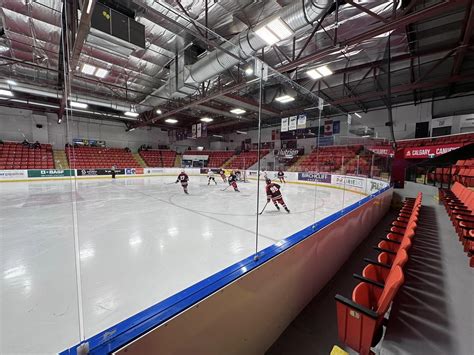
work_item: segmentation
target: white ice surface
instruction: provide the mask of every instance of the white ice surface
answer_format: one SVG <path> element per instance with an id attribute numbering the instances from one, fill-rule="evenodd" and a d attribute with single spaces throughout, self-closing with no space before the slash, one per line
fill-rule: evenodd
<path id="1" fill-rule="evenodd" d="M 229 266 L 253 254 L 255 250 L 256 202 L 256 181 L 239 185 L 241 193 L 222 189 L 227 186 L 216 178 L 219 184 L 208 186 L 206 177 L 191 177 L 189 189 L 191 195 L 185 195 L 179 185 L 173 184 L 174 177 L 144 177 L 112 180 L 91 180 L 8 183 L 0 183 L 0 353 L 54 353 L 74 345 L 80 341 L 75 262 L 72 194 L 77 200 L 77 230 L 80 248 L 80 264 L 85 338 L 90 337 L 107 328 Z M 292 213 L 277 212 L 273 205 L 269 204 L 264 214 L 260 216 L 258 245 L 260 250 L 341 209 L 343 205 L 348 205 L 362 198 L 360 195 L 335 189 L 318 187 L 316 194 L 313 186 L 286 184 L 282 189 L 284 198 Z M 263 192 L 260 199 L 262 208 L 266 199 Z"/>

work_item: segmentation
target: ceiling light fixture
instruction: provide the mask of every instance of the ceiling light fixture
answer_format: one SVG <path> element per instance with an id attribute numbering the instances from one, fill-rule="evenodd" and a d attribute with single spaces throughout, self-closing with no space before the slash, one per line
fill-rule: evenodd
<path id="1" fill-rule="evenodd" d="M 90 13 L 93 1 L 94 0 L 89 0 L 88 3 L 86 11 L 87 15 L 88 14 Z"/>
<path id="2" fill-rule="evenodd" d="M 327 66 L 323 66 L 318 68 L 309 70 L 306 72 L 309 77 L 315 80 L 334 74 L 333 73 Z"/>
<path id="3" fill-rule="evenodd" d="M 95 72 L 95 74 L 94 75 L 100 78 L 105 78 L 109 72 L 108 70 L 102 68 L 98 68 Z"/>
<path id="4" fill-rule="evenodd" d="M 232 113 L 238 115 L 244 114 L 246 111 L 242 109 L 238 108 L 235 108 L 229 111 Z"/>
<path id="5" fill-rule="evenodd" d="M 17 85 L 17 82 L 13 80 L 7 80 L 6 82 L 10 85 Z"/>
<path id="6" fill-rule="evenodd" d="M 88 104 L 84 103 L 71 101 L 70 104 L 71 107 L 73 107 L 85 109 L 88 107 Z"/>
<path id="7" fill-rule="evenodd" d="M 137 117 L 140 115 L 136 112 L 125 112 L 124 115 L 130 117 Z"/>
<path id="8" fill-rule="evenodd" d="M 245 74 L 248 75 L 252 75 L 253 73 L 254 72 L 252 67 L 247 67 L 245 70 Z"/>
<path id="9" fill-rule="evenodd" d="M 288 38 L 292 36 L 293 32 L 288 26 L 282 19 L 278 17 L 263 26 L 255 31 L 255 33 L 269 45 L 272 45 L 280 41 Z"/>
<path id="10" fill-rule="evenodd" d="M 213 121 L 213 119 L 208 117 L 204 117 L 199 120 L 202 122 L 208 123 Z"/>
<path id="11" fill-rule="evenodd" d="M 81 72 L 88 75 L 93 75 L 96 70 L 96 67 L 92 65 L 85 63 L 82 67 Z"/>
<path id="12" fill-rule="evenodd" d="M 291 96 L 287 95 L 283 95 L 281 96 L 276 98 L 276 100 L 280 102 L 281 103 L 287 103 L 295 100 L 295 98 Z"/>
<path id="13" fill-rule="evenodd" d="M 162 110 L 161 109 L 157 109 L 156 112 L 158 114 L 162 114 Z"/>
<path id="14" fill-rule="evenodd" d="M 6 90 L 0 89 L 0 95 L 3 96 L 8 96 L 12 97 L 13 96 L 13 92 L 9 90 Z"/>
<path id="15" fill-rule="evenodd" d="M 362 117 L 359 113 L 355 112 L 354 114 L 359 118 L 363 118 Z"/>
<path id="16" fill-rule="evenodd" d="M 168 119 L 166 119 L 165 122 L 167 123 L 174 124 L 178 123 L 178 120 L 170 118 Z"/>
<path id="17" fill-rule="evenodd" d="M 222 135 L 218 135 L 214 134 L 213 137 L 219 138 L 223 138 L 223 136 Z"/>
<path id="18" fill-rule="evenodd" d="M 247 135 L 247 132 L 240 131 L 236 130 L 235 132 L 238 134 Z"/>

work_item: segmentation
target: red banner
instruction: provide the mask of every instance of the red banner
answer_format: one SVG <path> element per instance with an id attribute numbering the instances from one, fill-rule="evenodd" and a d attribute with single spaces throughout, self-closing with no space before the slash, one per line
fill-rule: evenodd
<path id="1" fill-rule="evenodd" d="M 462 144 L 446 144 L 444 145 L 439 145 L 429 146 L 410 148 L 405 148 L 404 155 L 405 159 L 419 159 L 433 157 L 445 154 L 451 151 L 462 147 Z"/>
<path id="2" fill-rule="evenodd" d="M 394 149 L 388 146 L 373 146 L 371 147 L 367 147 L 367 149 L 373 152 L 378 155 L 385 156 L 389 156 L 394 155 Z"/>

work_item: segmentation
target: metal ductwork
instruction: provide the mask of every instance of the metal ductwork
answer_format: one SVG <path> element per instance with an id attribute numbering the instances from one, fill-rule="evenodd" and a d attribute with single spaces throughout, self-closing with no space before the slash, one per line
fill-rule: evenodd
<path id="1" fill-rule="evenodd" d="M 190 85 L 196 85 L 209 79 L 245 60 L 252 56 L 259 50 L 269 45 L 255 33 L 253 29 L 248 29 L 233 38 L 229 43 L 225 43 L 221 46 L 223 49 L 216 49 L 207 53 L 203 58 L 186 68 L 180 68 L 185 77 L 184 83 Z M 302 0 L 300 1 L 295 1 L 291 4 L 283 8 L 273 16 L 259 23 L 255 28 L 258 28 L 263 25 L 278 17 L 285 22 L 288 27 L 296 34 L 307 30 L 328 11 L 333 2 L 329 0 Z M 170 98 L 174 96 L 174 92 L 171 92 L 169 83 L 167 83 L 153 92 L 154 95 Z M 151 106 L 157 106 L 165 102 L 165 99 L 148 96 L 140 104 Z M 234 53 L 235 57 L 231 55 L 226 52 Z"/>
<path id="2" fill-rule="evenodd" d="M 0 83 L 0 89 L 11 90 L 15 92 L 38 95 L 39 96 L 52 98 L 60 100 L 63 96 L 62 93 L 56 90 L 47 88 L 46 87 L 40 90 L 35 86 L 22 83 L 18 85 L 13 86 L 6 83 Z M 133 105 L 126 105 L 122 102 L 112 101 L 108 100 L 104 100 L 84 95 L 78 95 L 73 93 L 69 95 L 71 100 L 80 102 L 92 105 L 113 109 L 119 111 L 131 111 Z"/>

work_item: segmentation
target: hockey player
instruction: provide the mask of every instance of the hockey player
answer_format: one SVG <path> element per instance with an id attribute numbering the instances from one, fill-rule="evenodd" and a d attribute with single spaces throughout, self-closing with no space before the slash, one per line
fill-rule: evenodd
<path id="1" fill-rule="evenodd" d="M 208 184 L 206 185 L 210 185 L 210 182 L 213 181 L 217 186 L 217 183 L 214 176 L 214 172 L 210 169 L 208 171 L 207 177 L 208 175 Z"/>
<path id="2" fill-rule="evenodd" d="M 280 185 L 273 183 L 270 179 L 266 179 L 266 186 L 267 202 L 270 202 L 271 199 L 278 210 L 280 210 L 278 203 L 282 205 L 286 211 L 286 212 L 290 213 L 290 211 L 286 205 L 282 197 L 280 190 Z"/>
<path id="3" fill-rule="evenodd" d="M 187 190 L 189 178 L 187 174 L 186 174 L 184 170 L 181 170 L 183 171 L 179 174 L 175 183 L 176 183 L 180 182 L 185 194 L 188 194 L 188 190 Z"/>
<path id="4" fill-rule="evenodd" d="M 232 170 L 229 176 L 228 181 L 229 185 L 231 185 L 234 189 L 234 191 L 239 192 L 240 192 L 237 185 L 237 177 Z"/>
<path id="5" fill-rule="evenodd" d="M 285 178 L 284 171 L 283 173 L 282 169 L 279 169 L 277 175 L 280 181 L 280 183 L 286 183 Z"/>
<path id="6" fill-rule="evenodd" d="M 219 175 L 220 175 L 223 181 L 223 182 L 227 182 L 227 177 L 226 179 L 225 171 L 222 169 L 219 170 Z"/>

